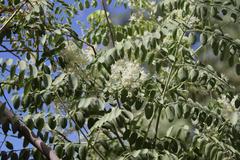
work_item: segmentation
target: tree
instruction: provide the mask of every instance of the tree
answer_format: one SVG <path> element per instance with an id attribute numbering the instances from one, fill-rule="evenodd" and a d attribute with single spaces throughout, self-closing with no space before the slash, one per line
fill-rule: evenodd
<path id="1" fill-rule="evenodd" d="M 44 0 L 39 1 L 33 0 L 20 1 L 16 0 L 1 1 L 0 9 L 2 25 L 0 31 L 1 52 L 14 58 L 0 59 L 1 75 L 0 85 L 2 102 L 0 106 L 1 137 L 4 139 L 0 145 L 1 159 L 31 159 L 93 159 L 188 159 L 205 160 L 240 159 L 240 144 L 239 113 L 240 99 L 237 86 L 232 85 L 226 76 L 211 66 L 201 62 L 201 49 L 211 49 L 214 54 L 234 68 L 236 74 L 240 75 L 239 51 L 240 47 L 239 37 L 226 33 L 221 24 L 229 17 L 234 25 L 239 26 L 240 4 L 235 0 L 174 0 L 148 1 L 118 0 L 114 1 L 80 0 L 71 1 L 55 0 L 50 1 Z M 112 23 L 106 8 L 113 3 L 119 3 L 133 10 L 128 24 L 121 26 Z M 80 23 L 85 33 L 82 37 L 73 28 L 73 19 L 80 11 L 84 11 L 91 7 L 100 8 L 89 15 L 87 19 L 90 27 L 86 28 Z M 23 148 L 15 148 L 15 143 L 9 137 L 18 138 L 23 137 Z M 192 48 L 199 37 L 201 44 L 196 52 Z"/>

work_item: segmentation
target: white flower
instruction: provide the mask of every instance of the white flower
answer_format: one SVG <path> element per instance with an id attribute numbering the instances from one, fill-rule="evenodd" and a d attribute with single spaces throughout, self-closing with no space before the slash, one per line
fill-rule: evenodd
<path id="1" fill-rule="evenodd" d="M 115 90 L 121 89 L 123 87 L 130 89 L 138 88 L 146 79 L 147 77 L 147 75 L 144 70 L 140 65 L 140 64 L 136 62 L 132 62 L 128 60 L 120 60 L 111 66 L 111 74 L 112 72 L 109 82 L 109 87 L 113 88 Z"/>
<path id="2" fill-rule="evenodd" d="M 225 119 L 230 120 L 230 121 L 234 126 L 237 123 L 239 114 L 239 110 L 235 108 L 235 102 L 238 97 L 239 96 L 234 96 L 234 97 L 231 101 L 225 96 L 227 95 L 222 95 L 221 98 L 220 98 L 217 100 L 220 105 L 221 103 L 222 108 L 221 113 L 222 111 L 222 115 Z"/>
<path id="3" fill-rule="evenodd" d="M 77 67 L 81 67 L 83 69 L 93 60 L 94 56 L 92 52 L 89 48 L 87 48 L 83 50 L 80 49 L 76 44 L 72 42 L 68 42 L 63 52 L 61 53 L 67 63 L 67 67 L 66 68 L 71 70 L 75 70 Z"/>

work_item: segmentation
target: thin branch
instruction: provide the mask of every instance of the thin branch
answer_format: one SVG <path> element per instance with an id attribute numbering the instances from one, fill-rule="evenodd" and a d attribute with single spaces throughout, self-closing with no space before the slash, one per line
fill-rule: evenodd
<path id="1" fill-rule="evenodd" d="M 117 129 L 115 125 L 110 123 L 110 125 L 112 125 L 114 127 L 115 133 L 117 137 L 117 138 L 125 151 L 127 150 L 127 149 L 124 144 L 121 138 L 118 133 Z"/>
<path id="2" fill-rule="evenodd" d="M 0 131 L 0 135 L 4 135 L 5 136 L 6 135 L 8 137 L 15 138 L 19 139 L 19 137 L 15 135 L 8 135 L 1 132 Z"/>
<path id="3" fill-rule="evenodd" d="M 155 139 L 158 137 L 158 132 L 159 128 L 158 128 L 160 120 L 161 110 L 161 108 L 160 107 L 156 108 L 159 109 L 157 120 L 157 122 L 155 130 Z M 156 142 L 157 141 L 155 141 L 155 142 Z"/>
<path id="4" fill-rule="evenodd" d="M 104 160 L 105 160 L 104 156 L 95 148 L 96 147 L 92 145 L 89 141 L 87 137 L 81 129 L 81 128 L 76 122 L 72 116 L 70 116 L 71 119 L 75 124 L 79 129 L 80 127 L 80 131 L 83 136 L 88 143 L 99 156 Z M 67 107 L 64 103 L 61 98 L 58 94 L 56 94 L 60 102 L 64 107 L 64 108 L 68 108 Z"/>
<path id="5" fill-rule="evenodd" d="M 95 57 L 97 54 L 95 47 L 91 44 L 85 41 L 83 41 L 83 40 L 78 38 L 78 40 L 92 48 L 92 49 L 93 50 Z"/>
<path id="6" fill-rule="evenodd" d="M 165 86 L 162 93 L 162 98 L 164 98 L 165 94 L 165 93 L 168 88 L 169 82 L 170 84 L 171 77 L 174 71 L 174 68 L 177 62 L 177 58 L 176 58 L 171 67 L 169 74 L 165 83 Z M 175 58 L 177 54 L 180 46 L 180 44 L 186 32 L 186 29 L 182 34 L 177 42 L 174 52 L 174 53 Z M 187 23 L 188 25 L 188 23 L 192 17 L 194 13 L 191 13 L 190 17 L 188 18 Z"/>
<path id="7" fill-rule="evenodd" d="M 109 20 L 109 16 L 108 18 L 107 12 L 106 1 L 104 0 L 102 0 L 102 4 L 106 19 L 107 20 L 107 24 L 109 29 L 112 42 L 112 45 L 115 46 L 115 39 L 112 28 L 110 27 L 112 27 L 110 21 Z"/>
<path id="8" fill-rule="evenodd" d="M 121 108 L 121 104 L 119 98 L 117 96 L 117 101 L 116 99 L 118 107 Z"/>
<path id="9" fill-rule="evenodd" d="M 2 93 L 4 98 L 8 105 L 11 110 L 12 112 L 13 110 L 13 108 L 9 102 L 6 96 L 2 87 L 2 83 L 0 83 L 0 89 Z M 0 105 L 1 105 L 1 104 L 0 103 Z"/>
<path id="10" fill-rule="evenodd" d="M 95 47 L 91 44 L 81 39 L 76 35 L 75 35 L 70 32 L 70 36 L 74 38 L 76 40 L 82 42 L 82 43 L 87 45 L 87 46 L 91 47 L 93 51 L 95 56 L 97 55 L 97 53 Z"/>
<path id="11" fill-rule="evenodd" d="M 71 142 L 65 135 L 60 132 L 56 130 L 55 132 L 58 134 L 64 139 L 69 142 Z"/>
<path id="12" fill-rule="evenodd" d="M 24 52 L 28 51 L 35 52 L 44 52 L 42 51 L 32 50 L 28 49 L 30 50 L 26 49 L 9 49 L 7 50 L 0 50 L 0 53 L 11 52 Z"/>
<path id="13" fill-rule="evenodd" d="M 18 54 L 12 53 L 14 52 L 10 50 L 5 46 L 1 44 L 0 46 L 4 48 L 6 51 L 10 53 L 14 56 L 20 60 L 21 60 L 20 56 L 16 55 Z"/>
<path id="14" fill-rule="evenodd" d="M 6 68 L 5 69 L 6 71 L 10 73 L 10 70 Z M 0 67 L 3 68 L 3 67 L 0 63 Z M 16 72 L 15 75 L 17 75 Z"/>
<path id="15" fill-rule="evenodd" d="M 0 152 L 1 150 L 1 149 L 6 140 L 7 136 L 6 134 L 0 146 Z"/>
<path id="16" fill-rule="evenodd" d="M 95 146 L 92 145 L 89 141 L 87 137 L 81 129 L 80 130 L 81 133 L 88 143 L 99 156 L 104 160 L 105 160 L 104 156 L 97 150 Z M 81 127 L 79 126 L 78 125 L 74 120 L 72 117 L 71 118 L 78 127 Z"/>
<path id="17" fill-rule="evenodd" d="M 3 25 L 0 29 L 0 32 L 2 32 L 5 28 L 11 21 L 16 15 L 20 10 L 28 1 L 27 0 L 23 3 L 22 4 L 11 16 Z"/>

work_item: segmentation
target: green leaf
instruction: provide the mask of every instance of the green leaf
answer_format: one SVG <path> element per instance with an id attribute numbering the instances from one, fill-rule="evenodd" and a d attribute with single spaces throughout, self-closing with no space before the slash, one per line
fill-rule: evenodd
<path id="1" fill-rule="evenodd" d="M 34 127 L 35 126 L 34 123 L 33 119 L 29 116 L 30 117 L 26 117 L 25 120 L 25 122 L 27 127 L 32 130 Z"/>
<path id="2" fill-rule="evenodd" d="M 236 108 L 239 108 L 240 106 L 240 98 L 238 97 L 235 101 L 234 103 Z"/>
<path id="3" fill-rule="evenodd" d="M 142 52 L 141 58 L 141 62 L 145 62 L 145 61 L 147 54 L 147 50 L 143 44 L 141 47 L 141 52 L 142 50 L 141 54 Z"/>
<path id="4" fill-rule="evenodd" d="M 95 7 L 96 8 L 98 4 L 97 0 L 92 0 L 92 7 Z"/>
<path id="5" fill-rule="evenodd" d="M 39 116 L 36 120 L 35 125 L 36 123 L 36 128 L 41 131 L 43 128 L 45 124 L 45 122 L 44 118 L 40 117 Z"/>
<path id="6" fill-rule="evenodd" d="M 123 38 L 123 33 L 122 33 L 118 31 L 116 34 L 116 40 L 119 42 L 121 42 Z"/>
<path id="7" fill-rule="evenodd" d="M 53 95 L 50 91 L 46 91 L 43 95 L 44 102 L 48 105 L 52 103 L 51 102 L 53 101 Z"/>
<path id="8" fill-rule="evenodd" d="M 72 90 L 75 91 L 77 89 L 78 85 L 78 81 L 77 74 L 76 76 L 73 72 L 73 74 L 70 74 L 68 78 L 69 80 L 69 84 Z"/>
<path id="9" fill-rule="evenodd" d="M 66 128 L 68 123 L 67 122 L 67 118 L 63 117 L 61 117 L 60 120 L 60 124 L 63 129 L 65 129 Z"/>
<path id="10" fill-rule="evenodd" d="M 55 129 L 57 124 L 56 121 L 55 117 L 51 116 L 48 118 L 48 125 L 50 129 L 54 130 Z"/>
<path id="11" fill-rule="evenodd" d="M 18 160 L 18 154 L 14 152 L 12 152 L 11 155 L 10 159 L 11 157 L 11 160 Z"/>
<path id="12" fill-rule="evenodd" d="M 102 40 L 102 44 L 105 46 L 108 46 L 109 42 L 109 38 L 108 35 L 105 35 Z"/>
<path id="13" fill-rule="evenodd" d="M 51 75 L 47 74 L 44 74 L 43 77 L 43 81 L 46 88 L 49 88 L 51 86 L 52 82 L 52 80 Z"/>
<path id="14" fill-rule="evenodd" d="M 89 0 L 85 0 L 85 8 L 89 8 L 90 7 L 90 3 Z"/>
<path id="15" fill-rule="evenodd" d="M 221 151 L 220 150 L 217 154 L 216 160 L 222 160 L 223 158 L 224 153 Z"/>
<path id="16" fill-rule="evenodd" d="M 79 153 L 78 151 L 80 159 L 83 160 L 87 160 L 87 154 L 88 150 L 87 146 L 83 146 L 79 147 Z"/>
<path id="17" fill-rule="evenodd" d="M 198 70 L 192 69 L 189 74 L 189 77 L 190 81 L 195 82 L 198 78 L 199 74 Z"/>
<path id="18" fill-rule="evenodd" d="M 240 75 L 240 64 L 237 64 L 236 67 L 236 71 L 237 75 Z"/>
<path id="19" fill-rule="evenodd" d="M 62 33 L 60 29 L 58 29 L 54 31 L 57 35 L 62 35 Z"/>
<path id="20" fill-rule="evenodd" d="M 30 71 L 30 75 L 35 78 L 36 78 L 38 74 L 38 70 L 36 66 L 34 65 L 29 65 Z"/>
<path id="21" fill-rule="evenodd" d="M 68 157 L 71 158 L 74 156 L 75 148 L 73 144 L 69 143 L 66 145 L 65 151 Z"/>
<path id="22" fill-rule="evenodd" d="M 41 40 L 42 45 L 45 45 L 48 35 L 44 35 Z"/>
<path id="23" fill-rule="evenodd" d="M 207 43 L 208 38 L 206 34 L 202 33 L 200 35 L 200 41 L 202 45 L 206 45 Z"/>
<path id="24" fill-rule="evenodd" d="M 191 45 L 195 43 L 196 39 L 196 37 L 195 33 L 192 33 L 192 31 L 189 35 L 189 41 L 188 39 L 189 43 L 190 45 L 191 43 Z"/>
<path id="25" fill-rule="evenodd" d="M 64 153 L 64 149 L 62 145 L 58 145 L 55 147 L 55 151 L 57 155 L 59 158 L 63 157 Z"/>
<path id="26" fill-rule="evenodd" d="M 5 143 L 7 148 L 11 150 L 13 150 L 13 144 L 11 142 L 7 141 Z"/>
<path id="27" fill-rule="evenodd" d="M 182 117 L 184 110 L 183 112 L 183 108 L 181 104 L 177 104 L 179 105 L 175 105 L 175 109 L 177 117 L 178 118 L 180 119 Z"/>
<path id="28" fill-rule="evenodd" d="M 129 137 L 131 133 L 131 130 L 126 130 L 123 134 L 123 140 L 127 140 Z"/>
<path id="29" fill-rule="evenodd" d="M 171 122 L 174 120 L 175 116 L 175 111 L 173 107 L 171 106 L 170 106 L 165 109 L 165 110 L 168 121 Z"/>
<path id="30" fill-rule="evenodd" d="M 231 20 L 235 23 L 237 20 L 237 14 L 233 13 L 231 13 Z"/>
<path id="31" fill-rule="evenodd" d="M 21 151 L 19 155 L 19 158 L 22 159 L 29 159 L 30 155 L 30 153 L 29 149 L 25 149 L 21 150 Z"/>
<path id="32" fill-rule="evenodd" d="M 178 75 L 177 75 L 180 81 L 184 81 L 188 79 L 188 70 L 185 68 L 180 68 L 178 71 Z"/>
<path id="33" fill-rule="evenodd" d="M 10 71 L 10 75 L 11 79 L 15 76 L 16 72 L 17 65 L 16 67 L 16 65 L 12 65 Z"/>
<path id="34" fill-rule="evenodd" d="M 79 111 L 75 113 L 74 116 L 75 121 L 78 127 L 81 127 L 79 128 L 83 127 L 84 123 L 85 125 L 85 120 L 84 116 L 82 112 Z"/>
<path id="35" fill-rule="evenodd" d="M 0 156 L 1 154 L 1 159 L 3 160 L 7 160 L 8 159 L 8 155 L 6 151 L 1 151 Z"/>
<path id="36" fill-rule="evenodd" d="M 130 136 L 128 140 L 130 144 L 131 145 L 135 143 L 138 137 L 138 134 L 135 132 L 133 132 Z"/>
<path id="37" fill-rule="evenodd" d="M 16 95 L 12 96 L 11 100 L 15 109 L 18 109 L 19 108 L 21 103 L 20 98 L 20 96 L 19 95 Z"/>
<path id="38" fill-rule="evenodd" d="M 149 119 L 153 116 L 154 109 L 154 106 L 151 104 L 147 104 L 145 107 L 145 116 L 148 120 Z"/>

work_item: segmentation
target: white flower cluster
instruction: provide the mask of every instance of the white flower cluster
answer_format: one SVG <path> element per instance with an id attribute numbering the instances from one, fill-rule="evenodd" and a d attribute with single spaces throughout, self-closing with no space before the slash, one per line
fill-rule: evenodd
<path id="1" fill-rule="evenodd" d="M 220 105 L 221 103 L 222 108 L 221 113 L 222 111 L 222 115 L 225 119 L 230 120 L 231 123 L 235 125 L 237 123 L 238 119 L 238 117 L 240 114 L 239 110 L 235 108 L 235 102 L 238 97 L 239 96 L 234 96 L 234 97 L 231 101 L 225 96 L 227 95 L 222 95 L 221 98 L 220 98 L 217 100 Z"/>
<path id="2" fill-rule="evenodd" d="M 86 48 L 85 50 L 81 50 L 76 44 L 72 42 L 68 42 L 66 48 L 65 46 L 65 50 L 62 53 L 63 56 L 65 61 L 67 62 L 67 69 L 74 70 L 78 67 L 81 67 L 83 69 L 93 60 L 94 56 L 90 49 Z"/>
<path id="3" fill-rule="evenodd" d="M 111 66 L 111 74 L 112 72 L 109 82 L 108 86 L 115 90 L 121 89 L 122 87 L 130 89 L 138 88 L 147 78 L 147 74 L 144 70 L 143 67 L 141 67 L 139 63 L 135 62 L 132 62 L 128 60 L 123 60 L 123 59 L 116 62 L 116 63 Z"/>
<path id="4" fill-rule="evenodd" d="M 31 4 L 35 7 L 38 5 L 43 4 L 47 4 L 47 1 L 45 0 L 30 0 Z"/>

